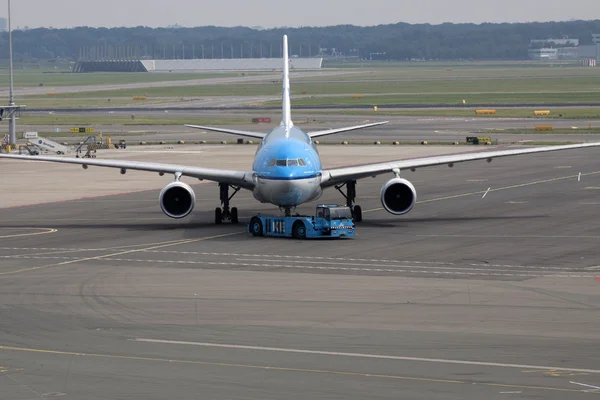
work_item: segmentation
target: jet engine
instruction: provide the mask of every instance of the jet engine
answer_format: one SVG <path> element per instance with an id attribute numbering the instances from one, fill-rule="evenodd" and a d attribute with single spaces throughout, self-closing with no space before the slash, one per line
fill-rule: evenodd
<path id="1" fill-rule="evenodd" d="M 160 193 L 159 198 L 160 206 L 163 212 L 168 216 L 176 219 L 183 218 L 190 214 L 194 207 L 195 203 L 195 194 L 192 188 L 188 185 L 179 181 L 168 184 Z"/>
<path id="2" fill-rule="evenodd" d="M 405 179 L 399 178 L 394 178 L 385 183 L 381 190 L 381 194 L 380 196 L 383 207 L 390 213 L 396 215 L 402 215 L 407 213 L 412 209 L 416 202 L 417 196 L 416 191 L 412 183 Z"/>

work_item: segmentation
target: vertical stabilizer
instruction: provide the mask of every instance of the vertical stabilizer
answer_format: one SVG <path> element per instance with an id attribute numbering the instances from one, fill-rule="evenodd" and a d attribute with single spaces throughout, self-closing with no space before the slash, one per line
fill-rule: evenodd
<path id="1" fill-rule="evenodd" d="M 284 35 L 283 40 L 283 73 L 282 82 L 283 86 L 282 91 L 282 120 L 281 124 L 289 128 L 293 125 L 291 118 L 290 88 L 289 73 L 289 63 L 288 44 L 287 35 Z"/>

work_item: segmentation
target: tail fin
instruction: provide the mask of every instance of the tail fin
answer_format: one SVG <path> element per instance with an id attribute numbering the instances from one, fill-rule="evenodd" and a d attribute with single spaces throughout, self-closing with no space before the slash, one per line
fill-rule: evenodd
<path id="1" fill-rule="evenodd" d="M 289 63 L 288 44 L 287 35 L 284 35 L 283 40 L 283 73 L 282 82 L 283 86 L 282 91 L 282 120 L 281 124 L 289 128 L 293 126 L 291 118 L 290 88 L 289 73 Z"/>

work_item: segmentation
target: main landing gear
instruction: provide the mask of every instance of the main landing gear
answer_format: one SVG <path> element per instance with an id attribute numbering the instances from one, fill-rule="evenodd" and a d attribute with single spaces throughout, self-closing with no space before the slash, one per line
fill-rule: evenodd
<path id="1" fill-rule="evenodd" d="M 240 189 L 240 187 L 236 187 L 225 183 L 219 183 L 220 195 L 220 200 L 223 208 L 215 208 L 215 224 L 221 224 L 225 221 L 229 220 L 233 224 L 239 224 L 238 213 L 238 209 L 234 207 L 230 209 L 230 201 Z M 233 194 L 229 195 L 229 190 L 230 186 L 234 191 Z"/>
<path id="2" fill-rule="evenodd" d="M 346 206 L 349 207 L 352 211 L 354 221 L 358 222 L 362 221 L 362 208 L 358 205 L 354 205 L 354 201 L 356 200 L 356 180 L 339 184 L 334 187 L 343 195 L 346 200 Z M 346 188 L 346 193 L 341 189 Z"/>

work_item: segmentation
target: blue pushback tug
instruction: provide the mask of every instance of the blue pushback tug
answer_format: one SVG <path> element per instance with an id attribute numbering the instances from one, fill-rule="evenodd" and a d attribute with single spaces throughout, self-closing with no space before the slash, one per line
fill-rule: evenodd
<path id="1" fill-rule="evenodd" d="M 351 237 L 355 237 L 355 226 L 352 217 L 352 213 L 350 207 L 328 204 L 321 204 L 316 207 L 316 216 L 269 216 L 257 215 L 251 218 L 247 225 L 247 231 L 254 236 L 291 237 L 298 239 L 315 238 L 330 238 Z"/>

